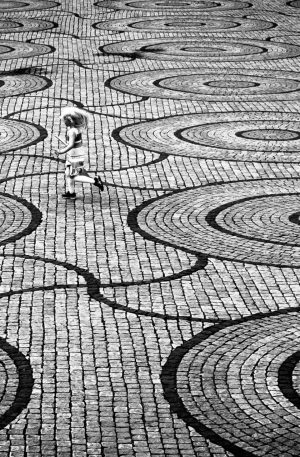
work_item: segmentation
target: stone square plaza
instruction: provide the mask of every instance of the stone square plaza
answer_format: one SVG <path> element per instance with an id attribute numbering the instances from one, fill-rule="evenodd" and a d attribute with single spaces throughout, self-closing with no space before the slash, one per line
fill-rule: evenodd
<path id="1" fill-rule="evenodd" d="M 0 0 L 0 455 L 4 457 L 300 457 L 300 0 Z M 61 118 L 61 111 L 72 106 L 88 115 L 88 128 L 82 132 L 87 174 L 102 179 L 104 190 L 88 183 L 76 182 L 76 199 L 64 198 L 66 155 L 56 153 L 64 147 L 66 126 Z"/>

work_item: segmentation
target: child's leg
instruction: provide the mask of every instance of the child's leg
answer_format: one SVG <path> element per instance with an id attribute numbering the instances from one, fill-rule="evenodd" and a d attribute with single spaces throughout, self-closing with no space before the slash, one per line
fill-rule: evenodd
<path id="1" fill-rule="evenodd" d="M 94 184 L 95 182 L 94 178 L 90 177 L 91 176 L 76 175 L 74 178 L 75 181 L 87 183 Z"/>
<path id="2" fill-rule="evenodd" d="M 67 166 L 65 172 L 66 179 L 66 183 L 67 191 L 68 191 L 72 194 L 75 193 L 75 182 L 74 177 L 71 177 L 70 174 L 70 166 Z"/>
<path id="3" fill-rule="evenodd" d="M 104 187 L 100 177 L 98 176 L 97 176 L 94 178 L 90 177 L 86 171 L 84 169 L 84 172 L 79 175 L 76 175 L 74 179 L 76 181 L 82 182 L 85 183 L 89 183 L 94 185 L 100 189 L 102 192 L 104 189 Z"/>

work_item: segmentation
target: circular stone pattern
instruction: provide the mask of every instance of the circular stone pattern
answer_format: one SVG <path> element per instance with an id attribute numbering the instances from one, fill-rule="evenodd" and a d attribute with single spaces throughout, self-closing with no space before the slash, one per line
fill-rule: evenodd
<path id="1" fill-rule="evenodd" d="M 292 7 L 295 8 L 300 8 L 300 2 L 299 0 L 295 0 L 295 1 L 288 2 L 287 4 Z"/>
<path id="2" fill-rule="evenodd" d="M 196 114 L 177 116 L 139 123 L 122 127 L 113 132 L 114 138 L 128 145 L 142 149 L 160 153 L 210 159 L 270 162 L 299 162 L 300 138 L 300 115 L 295 113 L 242 112 L 236 113 Z"/>
<path id="3" fill-rule="evenodd" d="M 207 38 L 196 39 L 182 39 L 178 38 L 154 38 L 117 42 L 103 46 L 102 49 L 107 54 L 131 56 L 149 59 L 159 60 L 186 61 L 222 62 L 239 61 L 249 61 L 292 58 L 300 55 L 300 46 L 285 43 L 262 41 L 264 40 L 252 40 L 242 39 L 235 42 L 233 38 L 226 40 L 211 40 Z"/>
<path id="4" fill-rule="evenodd" d="M 299 73 L 291 72 L 272 71 L 230 70 L 223 72 L 219 70 L 199 69 L 188 68 L 184 69 L 157 70 L 133 73 L 113 78 L 108 83 L 111 88 L 137 96 L 174 99 L 200 100 L 209 102 L 246 101 L 256 101 L 267 100 L 271 101 L 284 100 L 300 100 L 300 78 Z"/>
<path id="5" fill-rule="evenodd" d="M 124 10 L 128 9 L 133 10 L 148 10 L 161 11 L 159 10 L 167 11 L 169 10 L 174 11 L 175 9 L 184 10 L 196 10 L 202 12 L 208 12 L 210 13 L 230 10 L 235 9 L 245 9 L 251 7 L 251 3 L 239 1 L 226 1 L 222 0 L 218 1 L 184 0 L 156 0 L 142 1 L 112 0 L 110 1 L 103 1 L 94 3 L 96 6 Z"/>
<path id="6" fill-rule="evenodd" d="M 51 81 L 43 77 L 28 74 L 4 75 L 0 75 L 0 98 L 9 97 L 33 92 L 45 89 L 51 85 Z"/>
<path id="7" fill-rule="evenodd" d="M 46 132 L 41 129 L 41 128 L 29 123 L 22 121 L 10 120 L 4 119 L 0 119 L 0 153 L 7 152 L 23 148 L 36 143 L 41 140 L 46 136 Z M 1 86 L 0 88 L 0 94 L 1 92 Z"/>
<path id="8" fill-rule="evenodd" d="M 34 383 L 30 364 L 23 354 L 0 337 L 0 377 L 1 381 L 0 386 L 0 429 L 2 429 L 15 419 L 28 404 Z"/>
<path id="9" fill-rule="evenodd" d="M 263 129 L 250 130 L 239 133 L 239 136 L 244 138 L 264 141 L 268 141 L 272 140 L 279 141 L 285 141 L 296 140 L 300 139 L 300 132 L 295 132 L 287 130 L 278 129 L 272 128 L 274 129 L 265 129 L 261 128 Z"/>
<path id="10" fill-rule="evenodd" d="M 51 1 L 43 0 L 35 0 L 17 1 L 11 0 L 5 1 L 5 0 L 0 2 L 0 12 L 17 11 L 21 11 L 46 9 L 55 7 L 59 5 L 59 3 Z"/>
<path id="11" fill-rule="evenodd" d="M 188 17 L 188 18 L 172 16 L 163 17 L 159 16 L 152 17 L 129 18 L 120 20 L 113 20 L 104 22 L 100 22 L 94 25 L 95 29 L 106 30 L 147 32 L 158 31 L 172 32 L 193 31 L 199 33 L 208 33 L 228 31 L 230 32 L 257 31 L 266 30 L 274 27 L 274 23 L 261 20 L 238 18 L 220 18 L 216 17 L 212 19 L 200 17 Z"/>
<path id="12" fill-rule="evenodd" d="M 299 427 L 300 413 L 299 404 L 291 403 L 284 391 L 286 385 L 293 385 L 292 373 L 282 371 L 281 367 L 289 357 L 293 355 L 300 342 L 300 315 L 296 312 L 257 318 L 251 318 L 236 322 L 217 325 L 204 331 L 174 350 L 163 369 L 161 377 L 166 399 L 170 402 L 171 408 L 180 418 L 199 432 L 235 455 L 244 457 L 265 456 L 279 457 L 299 455 L 300 446 Z"/>
<path id="13" fill-rule="evenodd" d="M 12 196 L 8 194 L 0 193 L 0 245 L 2 245 L 13 242 L 18 239 L 29 234 L 37 228 L 41 221 L 42 216 L 38 209 L 35 206 L 23 199 Z"/>
<path id="14" fill-rule="evenodd" d="M 0 20 L 0 33 L 14 33 L 28 31 L 40 31 L 50 29 L 56 25 L 52 22 L 43 20 L 33 19 L 18 19 L 17 21 L 7 20 Z"/>
<path id="15" fill-rule="evenodd" d="M 300 180 L 279 180 L 263 180 L 240 182 L 206 186 L 173 194 L 156 200 L 140 207 L 136 218 L 139 231 L 146 238 L 155 239 L 171 246 L 194 253 L 203 254 L 209 257 L 247 263 L 260 264 L 300 268 L 300 225 L 295 222 L 295 214 L 299 213 L 300 189 Z"/>
<path id="16" fill-rule="evenodd" d="M 49 46 L 24 42 L 5 40 L 0 40 L 0 60 L 6 60 L 31 57 L 46 54 L 54 51 L 50 46 Z"/>

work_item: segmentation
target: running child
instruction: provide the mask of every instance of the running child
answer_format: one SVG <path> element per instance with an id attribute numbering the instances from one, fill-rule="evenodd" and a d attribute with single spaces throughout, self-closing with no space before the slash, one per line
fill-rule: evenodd
<path id="1" fill-rule="evenodd" d="M 62 194 L 62 197 L 68 199 L 76 199 L 75 186 L 75 182 L 80 182 L 93 184 L 103 192 L 104 187 L 100 177 L 98 175 L 94 178 L 90 177 L 84 167 L 85 156 L 85 152 L 82 141 L 82 133 L 87 129 L 88 123 L 88 117 L 84 111 L 74 107 L 67 107 L 62 110 L 61 119 L 64 123 L 66 127 L 66 140 L 64 148 L 56 151 L 57 154 L 61 154 L 66 153 L 65 171 L 66 185 L 66 193 Z"/>

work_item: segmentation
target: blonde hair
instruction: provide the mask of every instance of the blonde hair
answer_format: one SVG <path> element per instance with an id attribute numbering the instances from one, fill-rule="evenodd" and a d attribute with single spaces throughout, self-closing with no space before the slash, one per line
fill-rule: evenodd
<path id="1" fill-rule="evenodd" d="M 88 125 L 89 118 L 86 112 L 76 107 L 67 107 L 62 109 L 61 115 L 60 117 L 64 122 L 69 118 L 77 129 L 86 129 Z"/>

